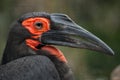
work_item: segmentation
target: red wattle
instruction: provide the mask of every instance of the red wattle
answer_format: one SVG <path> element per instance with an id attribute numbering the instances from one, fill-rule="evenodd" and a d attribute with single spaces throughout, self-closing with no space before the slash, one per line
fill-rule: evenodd
<path id="1" fill-rule="evenodd" d="M 47 45 L 48 46 L 44 46 L 40 49 L 47 51 L 51 53 L 51 55 L 52 55 L 56 56 L 59 60 L 64 62 L 67 63 L 67 61 L 63 54 L 60 50 L 53 46 Z"/>

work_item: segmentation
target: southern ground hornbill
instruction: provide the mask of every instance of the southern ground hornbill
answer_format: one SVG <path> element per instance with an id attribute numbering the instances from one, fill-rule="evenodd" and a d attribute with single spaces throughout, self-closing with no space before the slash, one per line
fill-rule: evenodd
<path id="1" fill-rule="evenodd" d="M 108 54 L 113 55 L 114 53 L 106 44 L 94 35 L 78 25 L 67 16 L 68 15 L 56 13 L 50 14 L 43 12 L 31 12 L 33 13 L 28 13 L 19 18 L 18 20 L 14 22 L 9 33 L 8 39 L 2 60 L 2 63 L 0 67 L 0 80 L 73 80 L 72 72 L 70 68 L 68 67 L 67 62 L 67 61 L 61 51 L 52 45 L 68 46 L 71 47 L 87 49 L 96 51 Z"/>

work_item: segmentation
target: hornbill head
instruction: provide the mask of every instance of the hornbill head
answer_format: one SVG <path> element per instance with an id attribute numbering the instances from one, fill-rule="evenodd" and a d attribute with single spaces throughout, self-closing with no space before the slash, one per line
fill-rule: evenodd
<path id="1" fill-rule="evenodd" d="M 103 53 L 111 55 L 114 55 L 114 53 L 111 48 L 107 45 L 100 39 L 85 29 L 78 25 L 70 18 L 66 15 L 65 14 L 55 13 L 51 14 L 39 12 L 32 12 L 34 13 L 29 13 L 22 16 L 18 21 L 22 27 L 24 30 L 19 31 L 18 32 L 24 37 L 24 41 L 25 39 L 27 45 L 34 50 L 37 50 L 45 46 L 52 45 L 69 46 L 69 47 L 80 48 L 87 49 Z M 24 31 L 27 31 L 28 36 Z"/>

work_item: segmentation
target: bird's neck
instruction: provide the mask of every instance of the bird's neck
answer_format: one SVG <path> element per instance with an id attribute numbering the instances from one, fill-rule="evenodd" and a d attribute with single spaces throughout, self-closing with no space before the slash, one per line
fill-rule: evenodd
<path id="1" fill-rule="evenodd" d="M 73 73 L 71 69 L 68 65 L 67 63 L 64 63 L 58 60 L 52 62 L 54 63 L 57 70 L 61 79 L 62 80 L 74 80 Z"/>
<path id="2" fill-rule="evenodd" d="M 63 54 L 60 50 L 53 46 L 45 46 L 40 49 L 44 52 L 39 51 L 41 52 L 38 51 L 38 55 L 40 52 L 40 54 L 48 57 L 54 64 L 58 72 L 61 79 L 62 80 L 73 80 L 73 76 L 72 72 L 67 63 L 67 61 Z"/>
<path id="3" fill-rule="evenodd" d="M 5 64 L 9 62 L 18 58 L 26 56 L 26 55 L 30 55 L 29 52 L 29 47 L 27 47 L 27 45 L 25 43 L 24 39 L 18 36 L 12 35 L 14 34 L 9 34 L 9 35 L 6 45 L 3 55 L 2 62 L 2 64 Z"/>
<path id="4" fill-rule="evenodd" d="M 11 37 L 10 34 L 3 54 L 2 64 L 5 64 L 13 60 L 17 59 L 21 57 L 28 56 L 35 54 L 43 55 L 48 57 L 54 64 L 57 70 L 60 75 L 61 80 L 73 80 L 73 75 L 71 69 L 68 67 L 67 62 L 64 56 L 60 50 L 56 49 L 56 48 L 51 46 L 50 48 L 50 46 L 44 47 L 39 50 L 35 51 L 33 50 L 29 47 L 27 46 L 29 45 L 26 45 L 25 39 L 15 36 L 12 35 Z M 50 54 L 45 54 L 44 52 L 45 50 L 53 54 L 48 55 Z"/>

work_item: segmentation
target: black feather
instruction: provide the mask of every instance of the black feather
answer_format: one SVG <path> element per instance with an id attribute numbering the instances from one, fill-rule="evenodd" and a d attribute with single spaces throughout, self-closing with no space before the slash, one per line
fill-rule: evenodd
<path id="1" fill-rule="evenodd" d="M 58 73 L 54 65 L 51 61 L 51 60 L 44 56 L 40 56 L 36 55 L 37 56 L 30 56 L 21 58 L 10 62 L 4 65 L 0 66 L 0 80 L 60 80 Z"/>

